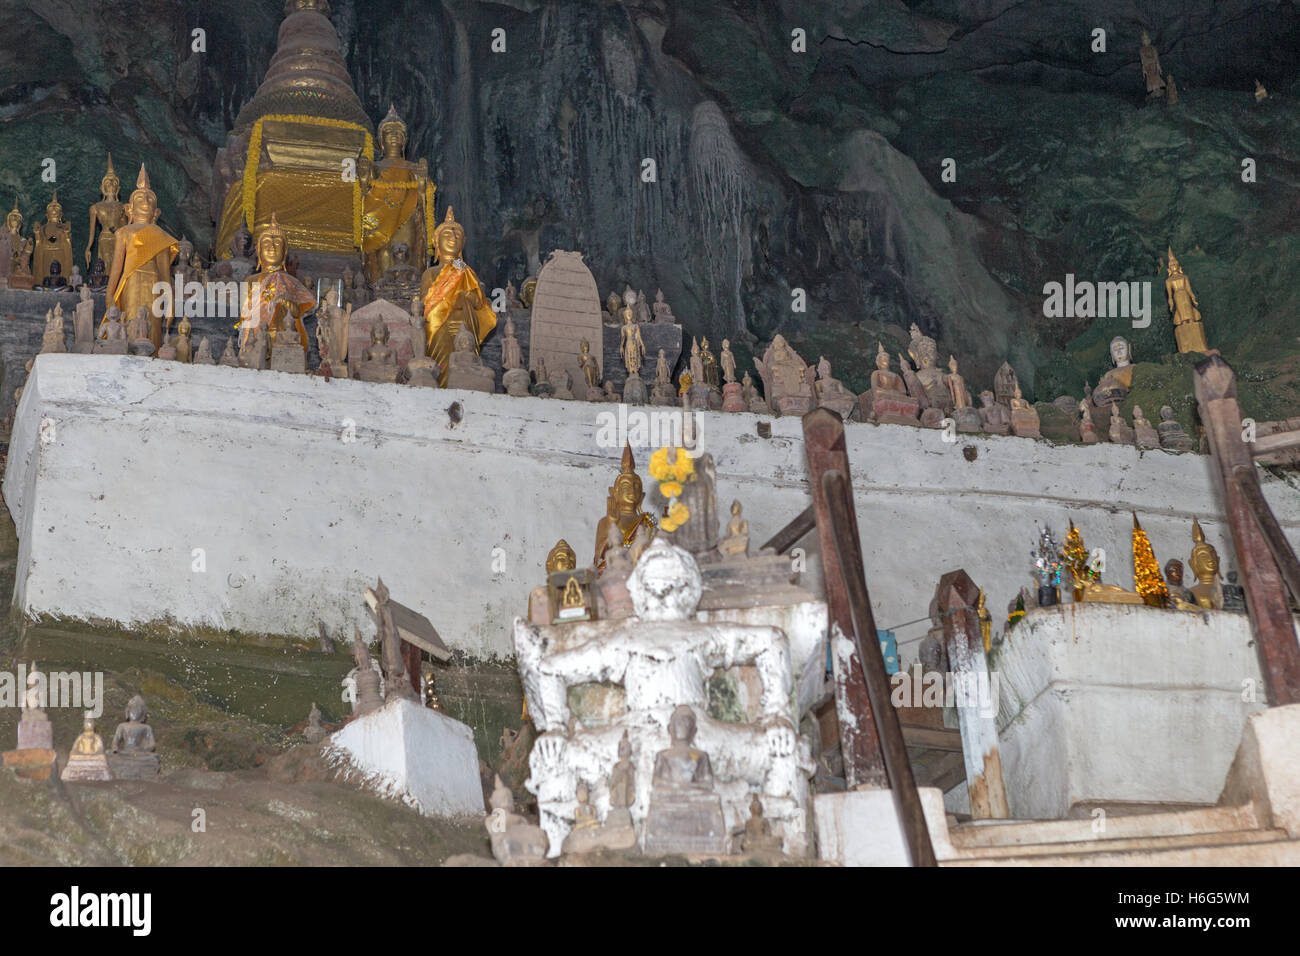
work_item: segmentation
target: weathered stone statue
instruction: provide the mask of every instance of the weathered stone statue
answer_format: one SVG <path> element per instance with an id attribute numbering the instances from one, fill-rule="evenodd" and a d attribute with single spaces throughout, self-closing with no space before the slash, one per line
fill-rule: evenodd
<path id="1" fill-rule="evenodd" d="M 879 341 L 875 369 L 870 378 L 870 389 L 860 396 L 860 416 L 865 421 L 898 424 L 916 424 L 919 406 L 918 400 L 907 394 L 906 386 L 902 377 L 890 370 L 890 357 Z"/>
<path id="2" fill-rule="evenodd" d="M 215 263 L 212 270 L 212 278 L 229 280 L 242 281 L 252 274 L 256 267 L 256 261 L 253 255 L 253 237 L 245 221 L 241 219 L 239 226 L 228 243 L 229 256 Z"/>
<path id="3" fill-rule="evenodd" d="M 246 340 L 238 355 L 241 367 L 257 370 L 266 370 L 269 366 L 269 353 L 270 347 L 269 338 L 266 328 L 258 325 L 253 332 Z"/>
<path id="4" fill-rule="evenodd" d="M 640 508 L 644 498 L 642 482 L 635 469 L 635 463 L 629 443 L 623 453 L 620 472 L 608 491 L 606 515 L 598 522 L 595 535 L 595 549 L 593 565 L 602 569 L 609 529 L 617 528 L 625 548 L 630 546 L 639 528 L 645 524 L 652 532 L 655 527 L 654 517 Z"/>
<path id="5" fill-rule="evenodd" d="M 980 412 L 984 433 L 1003 435 L 1010 434 L 1012 425 L 1010 413 L 1007 407 L 996 401 L 993 392 L 985 390 L 981 394 L 982 407 Z"/>
<path id="6" fill-rule="evenodd" d="M 913 323 L 910 329 L 911 339 L 908 348 L 908 354 L 917 367 L 916 375 L 926 393 L 930 406 L 938 409 L 945 415 L 952 410 L 952 398 L 946 383 L 944 374 L 937 368 L 937 344 L 933 338 L 923 335 L 917 325 Z"/>
<path id="7" fill-rule="evenodd" d="M 1165 87 L 1160 64 L 1158 50 L 1151 42 L 1148 33 L 1144 30 L 1142 34 L 1142 44 L 1140 48 L 1140 63 L 1148 96 L 1155 96 L 1162 92 Z"/>
<path id="8" fill-rule="evenodd" d="M 1134 369 L 1130 360 L 1130 347 L 1128 341 L 1117 335 L 1110 343 L 1110 355 L 1115 367 L 1104 374 L 1093 391 L 1092 396 L 1093 405 L 1102 410 L 1109 405 L 1122 403 L 1132 385 Z"/>
<path id="9" fill-rule="evenodd" d="M 579 367 L 583 375 L 586 385 L 586 393 L 585 397 L 589 400 L 603 400 L 603 394 L 600 384 L 600 367 L 590 353 L 590 342 L 586 339 L 582 339 L 580 345 Z"/>
<path id="10" fill-rule="evenodd" d="M 664 349 L 659 349 L 656 364 L 655 380 L 651 391 L 651 401 L 657 405 L 675 405 L 676 393 L 671 380 L 671 368 L 666 358 Z"/>
<path id="11" fill-rule="evenodd" d="M 651 322 L 651 312 L 648 299 L 643 291 L 638 291 L 634 306 L 633 306 L 638 324 L 645 324 Z"/>
<path id="12" fill-rule="evenodd" d="M 1223 605 L 1223 593 L 1218 582 L 1219 572 L 1219 561 L 1217 550 L 1206 541 L 1198 520 L 1194 518 L 1193 529 L 1194 546 L 1188 564 L 1198 582 L 1190 588 L 1199 606 L 1209 609 L 1221 609 Z"/>
<path id="13" fill-rule="evenodd" d="M 202 365 L 217 365 L 217 359 L 213 354 L 209 339 L 205 336 L 200 338 L 199 346 L 195 349 L 193 360 L 193 364 Z"/>
<path id="14" fill-rule="evenodd" d="M 80 294 L 80 299 L 74 310 L 73 322 L 74 328 L 74 342 L 73 351 L 79 353 L 88 353 L 92 351 L 95 337 L 94 318 L 95 305 L 89 288 L 83 285 Z"/>
<path id="15" fill-rule="evenodd" d="M 160 765 L 152 729 L 147 723 L 147 709 L 145 699 L 137 694 L 127 703 L 126 720 L 117 726 L 112 743 L 112 751 L 109 757 L 109 766 L 114 779 L 147 779 L 157 776 Z"/>
<path id="16" fill-rule="evenodd" d="M 1171 248 L 1168 248 L 1168 255 L 1166 289 L 1168 303 L 1174 323 L 1176 343 L 1180 353 L 1195 352 L 1205 353 L 1209 350 L 1196 296 L 1191 287 L 1189 279 L 1183 271 Z"/>
<path id="17" fill-rule="evenodd" d="M 721 801 L 714 789 L 713 773 L 708 755 L 693 746 L 696 729 L 696 717 L 690 706 L 682 705 L 673 712 L 668 725 L 670 746 L 656 755 L 650 801 L 645 824 L 645 852 L 651 855 L 682 853 L 726 854 L 730 846 Z"/>
<path id="18" fill-rule="evenodd" d="M 1139 448 L 1152 449 L 1160 447 L 1159 437 L 1156 430 L 1145 417 L 1140 406 L 1135 405 L 1133 412 L 1134 416 L 1133 427 L 1136 443 Z"/>
<path id="19" fill-rule="evenodd" d="M 1096 432 L 1096 427 L 1093 421 L 1091 411 L 1091 403 L 1086 399 L 1079 402 L 1080 422 L 1080 434 L 1082 443 L 1089 444 L 1097 443 L 1100 439 Z"/>
<path id="20" fill-rule="evenodd" d="M 504 336 L 502 342 L 503 384 L 508 394 L 521 397 L 528 396 L 531 379 L 524 363 L 521 346 L 515 335 L 513 319 L 507 314 Z"/>
<path id="21" fill-rule="evenodd" d="M 33 269 L 35 276 L 43 281 L 51 275 L 51 265 L 56 262 L 60 265 L 57 275 L 66 276 L 74 263 L 71 240 L 71 226 L 63 217 L 63 208 L 57 199 L 57 190 L 52 199 L 46 207 L 46 221 L 35 228 Z"/>
<path id="22" fill-rule="evenodd" d="M 817 368 L 817 379 L 813 384 L 818 406 L 832 409 L 840 415 L 842 419 L 847 420 L 858 403 L 858 397 L 851 392 L 837 379 L 832 376 L 830 363 L 825 356 L 820 356 Z"/>
<path id="23" fill-rule="evenodd" d="M 1119 412 L 1119 404 L 1110 405 L 1111 413 L 1111 418 L 1109 426 L 1109 439 L 1112 443 L 1135 444 L 1136 439 L 1133 431 L 1123 420 Z"/>
<path id="24" fill-rule="evenodd" d="M 1030 403 L 1024 399 L 1018 385 L 1011 401 L 1010 417 L 1012 430 L 1015 435 L 1022 437 L 1041 437 L 1039 415 Z"/>
<path id="25" fill-rule="evenodd" d="M 62 310 L 58 309 L 57 314 L 52 310 L 47 310 L 45 326 L 40 354 L 59 353 L 66 353 L 64 328 Z"/>
<path id="26" fill-rule="evenodd" d="M 720 389 L 720 379 L 717 361 L 709 347 L 708 338 L 703 338 L 701 342 L 700 353 L 703 369 L 705 383 L 712 389 Z"/>
<path id="27" fill-rule="evenodd" d="M 658 290 L 655 297 L 655 301 L 652 309 L 654 316 L 654 322 L 662 324 L 674 324 L 675 318 L 668 303 L 664 300 L 664 296 L 662 290 Z"/>
<path id="28" fill-rule="evenodd" d="M 90 274 L 85 281 L 90 287 L 93 292 L 106 291 L 108 280 L 106 269 L 106 264 L 103 259 L 96 258 L 92 265 Z"/>
<path id="29" fill-rule="evenodd" d="M 1160 422 L 1156 427 L 1161 448 L 1181 452 L 1193 450 L 1192 440 L 1186 433 L 1179 422 L 1175 419 L 1173 409 L 1168 405 L 1160 407 Z"/>
<path id="30" fill-rule="evenodd" d="M 90 227 L 86 234 L 86 269 L 96 259 L 102 259 L 107 263 L 113 260 L 114 244 L 117 238 L 117 230 L 125 226 L 130 219 L 125 206 L 117 197 L 121 192 L 122 182 L 113 168 L 113 153 L 108 153 L 108 169 L 99 183 L 100 201 L 90 206 Z M 99 248 L 95 247 L 95 228 L 99 228 Z M 96 248 L 95 254 L 91 255 L 92 248 Z"/>
<path id="31" fill-rule="evenodd" d="M 1017 376 L 1013 368 L 1009 363 L 1004 361 L 995 374 L 994 381 L 994 394 L 997 402 L 1009 408 L 1013 396 L 1019 385 Z"/>
<path id="32" fill-rule="evenodd" d="M 473 390 L 491 393 L 495 391 L 495 378 L 491 369 L 487 368 L 477 350 L 472 331 L 467 325 L 462 325 L 456 334 L 453 351 L 449 359 L 450 367 L 446 382 L 448 388 Z"/>
<path id="33" fill-rule="evenodd" d="M 218 363 L 220 365 L 230 367 L 241 367 L 241 363 L 234 347 L 233 339 L 228 337 L 225 347 Z"/>
<path id="34" fill-rule="evenodd" d="M 95 351 L 108 354 L 127 354 L 128 348 L 127 331 L 121 320 L 120 312 L 116 306 L 110 306 L 101 321 L 98 331 L 98 338 L 95 344 Z"/>
<path id="35" fill-rule="evenodd" d="M 498 774 L 495 778 L 495 786 L 490 799 L 492 810 L 486 817 L 484 824 L 489 836 L 493 855 L 501 866 L 531 866 L 544 865 L 549 847 L 549 841 L 545 832 L 515 812 L 513 796 Z"/>
<path id="36" fill-rule="evenodd" d="M 419 295 L 420 287 L 420 272 L 410 261 L 411 252 L 406 242 L 395 241 L 387 251 L 387 259 L 390 263 L 374 286 L 377 296 L 387 299 L 391 302 L 406 302 Z"/>
<path id="37" fill-rule="evenodd" d="M 763 816 L 762 802 L 758 794 L 753 794 L 750 803 L 750 818 L 746 823 L 741 839 L 741 849 L 743 853 L 762 857 L 782 855 L 782 840 L 772 833 L 771 824 Z"/>
<path id="38" fill-rule="evenodd" d="M 719 553 L 725 557 L 748 556 L 749 546 L 749 525 L 747 519 L 742 517 L 742 506 L 738 500 L 733 500 L 731 507 L 731 518 L 727 524 L 725 534 L 718 546 Z"/>
<path id="39" fill-rule="evenodd" d="M 812 410 L 814 402 L 813 384 L 816 370 L 807 365 L 790 347 L 782 335 L 778 334 L 765 352 L 763 359 L 754 361 L 762 379 L 771 410 L 779 415 L 803 415 Z"/>
<path id="40" fill-rule="evenodd" d="M 114 257 L 110 268 L 107 295 L 108 301 L 118 306 L 124 315 L 131 316 L 142 306 L 151 316 L 148 337 L 156 349 L 162 345 L 164 331 L 169 329 L 173 315 L 169 308 L 164 314 L 154 314 L 155 294 L 153 290 L 155 283 L 171 283 L 171 264 L 178 250 L 178 241 L 155 224 L 158 211 L 156 194 L 151 190 L 147 172 L 142 163 L 137 181 L 137 188 L 131 195 L 129 203 L 129 223 L 116 231 L 114 243 Z"/>
<path id="41" fill-rule="evenodd" d="M 753 382 L 749 372 L 745 372 L 742 379 L 742 396 L 749 411 L 754 414 L 766 415 L 771 414 L 771 410 L 767 402 L 759 393 Z"/>
<path id="42" fill-rule="evenodd" d="M 573 400 L 575 396 L 571 390 L 572 380 L 567 370 L 562 367 L 558 367 L 550 376 L 551 397 L 562 400 Z M 539 359 L 539 369 L 543 368 Z"/>
<path id="43" fill-rule="evenodd" d="M 688 364 L 691 376 L 692 384 L 696 385 L 704 383 L 704 370 L 703 359 L 699 344 L 697 339 L 693 337 L 690 355 Z"/>
<path id="44" fill-rule="evenodd" d="M 566 854 L 589 852 L 599 846 L 600 823 L 594 810 L 589 804 L 590 794 L 587 784 L 580 780 L 575 791 L 576 802 L 573 824 L 562 845 L 562 852 Z"/>
<path id="45" fill-rule="evenodd" d="M 723 376 L 723 380 L 724 384 L 736 383 L 736 365 L 734 355 L 731 351 L 729 340 L 723 338 L 720 360 Z"/>
<path id="46" fill-rule="evenodd" d="M 371 343 L 363 352 L 362 359 L 358 366 L 357 377 L 362 381 L 378 383 L 396 383 L 399 370 L 396 360 L 396 353 L 388 344 L 390 335 L 387 323 L 383 319 L 373 323 L 371 330 Z"/>
<path id="47" fill-rule="evenodd" d="M 76 739 L 69 754 L 68 760 L 61 774 L 61 779 L 65 781 L 96 781 L 113 779 L 108 763 L 103 741 L 99 734 L 95 732 L 95 723 L 93 718 L 86 716 L 83 725 L 83 731 Z"/>
<path id="48" fill-rule="evenodd" d="M 32 750 L 53 751 L 54 746 L 52 725 L 41 704 L 40 691 L 42 677 L 34 661 L 28 668 L 27 687 L 19 700 L 21 712 L 17 735 L 17 750 Z"/>
<path id="49" fill-rule="evenodd" d="M 308 724 L 304 731 L 304 736 L 309 744 L 319 744 L 327 735 L 321 723 L 322 715 L 314 701 L 308 715 Z"/>
<path id="50" fill-rule="evenodd" d="M 9 278 L 9 287 L 28 290 L 33 289 L 34 279 L 31 268 L 32 240 L 22 235 L 23 217 L 15 200 L 14 208 L 6 216 L 6 223 L 11 251 Z"/>
<path id="51" fill-rule="evenodd" d="M 361 716 L 379 708 L 384 703 L 381 673 L 377 664 L 372 660 L 367 647 L 361 636 L 360 630 L 354 627 L 353 653 L 356 666 L 348 676 L 351 680 L 353 711 L 354 716 Z"/>
<path id="52" fill-rule="evenodd" d="M 445 386 L 450 367 L 450 359 L 459 330 L 463 327 L 470 329 L 474 352 L 496 325 L 496 315 L 486 300 L 477 276 L 462 258 L 465 242 L 464 228 L 455 220 L 453 210 L 449 205 L 444 221 L 433 231 L 439 266 L 426 271 L 422 281 L 426 326 L 426 354 L 448 371 L 441 383 Z"/>

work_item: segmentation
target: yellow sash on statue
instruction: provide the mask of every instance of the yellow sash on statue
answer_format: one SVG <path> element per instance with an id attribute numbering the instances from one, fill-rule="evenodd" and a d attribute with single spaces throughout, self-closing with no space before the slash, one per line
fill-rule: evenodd
<path id="1" fill-rule="evenodd" d="M 178 249 L 178 242 L 161 228 L 153 224 L 144 224 L 131 232 L 124 259 L 122 273 L 112 297 L 115 304 L 119 300 L 130 276 L 144 266 L 152 261 L 163 251 L 170 250 L 170 255 L 174 257 Z M 117 233 L 119 242 L 126 227 Z M 157 278 L 161 281 L 166 281 L 166 276 L 162 275 Z"/>
<path id="2" fill-rule="evenodd" d="M 467 264 L 458 269 L 453 262 L 444 265 L 425 294 L 424 307 L 427 324 L 427 344 L 431 347 L 437 334 L 446 322 L 449 315 L 465 294 L 476 289 L 484 300 L 473 312 L 477 322 L 477 328 L 470 330 L 475 333 L 477 343 L 481 343 L 496 326 L 496 314 L 487 303 L 487 299 L 473 270 Z"/>
<path id="3" fill-rule="evenodd" d="M 422 190 L 420 181 L 410 176 L 406 170 L 389 168 L 382 171 L 379 177 L 371 181 L 370 190 L 365 199 L 365 209 L 362 221 L 362 250 L 367 252 L 386 247 L 397 232 L 416 212 L 421 204 Z M 410 249 L 412 257 L 418 262 L 424 251 L 420 249 Z"/>

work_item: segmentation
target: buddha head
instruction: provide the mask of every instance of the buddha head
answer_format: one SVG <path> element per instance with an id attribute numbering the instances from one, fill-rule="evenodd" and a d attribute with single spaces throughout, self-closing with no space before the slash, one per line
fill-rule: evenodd
<path id="1" fill-rule="evenodd" d="M 137 178 L 137 187 L 130 196 L 129 207 L 130 223 L 152 223 L 155 219 L 158 211 L 156 195 L 150 187 L 150 181 L 144 164 L 142 164 Z"/>
<path id="2" fill-rule="evenodd" d="M 1151 41 L 1148 32 L 1145 30 L 1143 30 L 1142 35 L 1142 45 L 1147 46 L 1151 45 Z"/>
<path id="3" fill-rule="evenodd" d="M 382 345 L 386 344 L 389 338 L 389 331 L 387 323 L 381 320 L 374 323 L 371 332 L 371 343 L 377 345 Z"/>
<path id="4" fill-rule="evenodd" d="M 256 248 L 260 271 L 271 272 L 284 269 L 286 254 L 286 243 L 285 234 L 279 226 L 276 214 L 272 213 L 271 222 L 258 233 L 256 243 Z"/>
<path id="5" fill-rule="evenodd" d="M 624 289 L 623 300 L 625 306 L 629 308 L 633 307 L 637 300 L 637 294 L 629 287 Z"/>
<path id="6" fill-rule="evenodd" d="M 57 189 L 53 194 L 51 202 L 46 207 L 46 212 L 47 222 L 52 223 L 58 223 L 62 221 L 63 213 L 63 208 L 57 199 Z"/>
<path id="7" fill-rule="evenodd" d="M 980 393 L 980 399 L 982 404 L 985 409 L 991 409 L 995 403 L 995 397 L 993 391 L 985 390 Z"/>
<path id="8" fill-rule="evenodd" d="M 1216 549 L 1206 541 L 1198 520 L 1194 518 L 1193 531 L 1193 539 L 1195 543 L 1188 563 L 1190 568 L 1197 578 L 1199 583 L 1203 584 L 1212 582 L 1219 572 L 1219 560 Z"/>
<path id="9" fill-rule="evenodd" d="M 395 241 L 390 247 L 390 253 L 394 266 L 404 266 L 409 263 L 410 253 L 410 248 L 408 244 L 400 241 Z"/>
<path id="10" fill-rule="evenodd" d="M 889 354 L 884 350 L 883 345 L 878 340 L 878 351 L 875 363 L 877 369 L 881 371 L 888 371 L 890 364 Z"/>
<path id="11" fill-rule="evenodd" d="M 104 200 L 108 200 L 117 201 L 119 194 L 121 185 L 119 177 L 116 174 L 113 166 L 110 152 L 108 156 L 107 170 L 101 181 L 101 192 Z"/>
<path id="12" fill-rule="evenodd" d="M 956 376 L 958 367 L 957 362 L 954 355 L 950 355 L 948 366 L 951 375 Z"/>
<path id="13" fill-rule="evenodd" d="M 441 262 L 448 263 L 460 258 L 465 244 L 465 232 L 463 226 L 454 219 L 453 207 L 448 206 L 444 221 L 434 231 L 435 247 Z"/>
<path id="14" fill-rule="evenodd" d="M 139 723 L 144 723 L 146 719 L 147 709 L 145 700 L 142 696 L 137 694 L 129 700 L 126 710 L 126 717 L 128 722 Z"/>
<path id="15" fill-rule="evenodd" d="M 19 210 L 16 197 L 14 207 L 8 214 L 6 218 L 6 224 L 8 228 L 12 233 L 16 234 L 20 233 L 23 223 L 23 216 Z"/>
<path id="16" fill-rule="evenodd" d="M 560 539 L 548 554 L 545 565 L 548 575 L 558 571 L 573 571 L 576 567 L 576 554 L 564 539 Z"/>
<path id="17" fill-rule="evenodd" d="M 1168 584 L 1176 586 L 1182 586 L 1183 582 L 1183 564 L 1178 558 L 1171 558 L 1166 564 L 1164 568 L 1165 579 Z"/>
<path id="18" fill-rule="evenodd" d="M 635 471 L 635 463 L 629 444 L 625 444 L 620 473 L 610 489 L 607 504 L 607 513 L 610 517 L 635 515 L 640 513 L 640 506 L 644 498 L 642 481 Z"/>
<path id="19" fill-rule="evenodd" d="M 1180 264 L 1175 255 L 1171 247 L 1167 247 L 1167 254 L 1168 259 L 1167 264 L 1167 275 L 1174 276 L 1181 274 L 1182 270 Z"/>
<path id="20" fill-rule="evenodd" d="M 669 720 L 668 729 L 671 742 L 675 745 L 690 745 L 696 734 L 696 719 L 692 709 L 689 705 L 680 705 L 673 712 Z"/>
<path id="21" fill-rule="evenodd" d="M 384 160 L 404 159 L 404 152 L 407 141 L 407 128 L 403 121 L 396 114 L 394 106 L 390 104 L 390 109 L 378 128 L 378 134 Z"/>
<path id="22" fill-rule="evenodd" d="M 241 219 L 240 227 L 230 241 L 229 247 L 232 257 L 237 259 L 248 258 L 252 248 L 252 236 L 247 226 L 246 221 Z"/>
<path id="23" fill-rule="evenodd" d="M 1117 336 L 1110 341 L 1109 352 L 1113 362 L 1117 368 L 1122 368 L 1130 364 L 1130 347 L 1128 341 L 1121 336 Z"/>
<path id="24" fill-rule="evenodd" d="M 330 6 L 328 0 L 286 0 L 283 13 L 286 17 L 294 12 L 305 11 L 315 12 L 328 16 L 330 12 Z"/>
<path id="25" fill-rule="evenodd" d="M 188 318 L 189 317 L 182 316 L 178 326 L 178 333 L 183 338 L 188 338 L 192 330 L 192 326 Z"/>

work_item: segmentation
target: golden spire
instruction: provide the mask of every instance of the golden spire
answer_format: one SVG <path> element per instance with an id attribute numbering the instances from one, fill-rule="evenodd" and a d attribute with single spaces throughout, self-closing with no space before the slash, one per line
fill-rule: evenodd
<path id="1" fill-rule="evenodd" d="M 106 178 L 110 176 L 116 178 L 116 175 L 111 155 L 111 151 L 109 151 L 107 155 L 107 167 L 105 177 Z"/>
<path id="2" fill-rule="evenodd" d="M 1194 519 L 1192 533 L 1193 539 L 1195 543 L 1200 544 L 1205 542 L 1205 538 L 1198 520 L 1195 516 Z"/>
<path id="3" fill-rule="evenodd" d="M 258 239 L 260 243 L 261 237 L 268 235 L 275 235 L 284 238 L 284 233 L 282 229 L 279 225 L 276 213 L 272 212 L 270 223 L 264 227 L 259 234 Z"/>
<path id="4" fill-rule="evenodd" d="M 1167 268 L 1169 273 L 1175 273 L 1181 271 L 1179 263 L 1173 251 L 1171 246 L 1169 246 L 1167 251 L 1168 257 Z"/>
<path id="5" fill-rule="evenodd" d="M 625 443 L 625 447 L 622 458 L 621 469 L 621 474 L 625 475 L 630 474 L 635 474 L 635 462 L 630 445 L 630 441 Z"/>

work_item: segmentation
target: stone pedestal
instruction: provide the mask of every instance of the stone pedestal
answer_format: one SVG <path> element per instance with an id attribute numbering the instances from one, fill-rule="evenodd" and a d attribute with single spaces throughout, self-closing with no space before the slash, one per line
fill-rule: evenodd
<path id="1" fill-rule="evenodd" d="M 52 725 L 47 716 L 42 712 L 39 717 L 33 719 L 26 716 L 18 723 L 18 750 L 27 750 L 31 749 L 46 750 L 54 748 Z"/>
<path id="2" fill-rule="evenodd" d="M 128 348 L 129 344 L 125 338 L 105 340 L 99 340 L 94 343 L 94 352 L 100 354 L 123 355 L 128 354 Z"/>
<path id="3" fill-rule="evenodd" d="M 105 781 L 113 779 L 105 754 L 101 753 L 89 756 L 74 754 L 70 755 L 60 777 L 64 781 Z"/>
<path id="4" fill-rule="evenodd" d="M 942 421 L 945 416 L 943 410 L 937 407 L 929 407 L 922 410 L 920 416 L 919 423 L 922 427 L 938 429 L 942 427 Z"/>
<path id="5" fill-rule="evenodd" d="M 530 388 L 531 377 L 528 371 L 522 368 L 508 370 L 503 373 L 503 384 L 508 394 L 518 397 L 528 397 Z"/>
<path id="6" fill-rule="evenodd" d="M 160 759 L 156 753 L 123 751 L 125 752 L 109 752 L 108 757 L 108 765 L 114 779 L 152 779 L 157 777 L 160 771 Z"/>
<path id="7" fill-rule="evenodd" d="M 435 360 L 425 357 L 418 357 L 412 359 L 408 364 L 408 385 L 420 387 L 438 388 L 438 366 Z"/>
<path id="8" fill-rule="evenodd" d="M 693 383 L 688 392 L 690 399 L 692 409 L 707 409 L 708 407 L 710 389 L 707 384 L 699 383 Z"/>
<path id="9" fill-rule="evenodd" d="M 656 383 L 653 387 L 651 395 L 651 404 L 662 406 L 674 406 L 678 404 L 677 390 L 670 384 L 664 384 Z"/>
<path id="10" fill-rule="evenodd" d="M 1036 438 L 1041 437 L 1039 426 L 1039 417 L 1036 411 L 1032 407 L 1011 409 L 1011 425 L 1012 431 L 1016 436 Z"/>
<path id="11" fill-rule="evenodd" d="M 453 353 L 447 384 L 447 388 L 454 389 L 461 389 L 491 393 L 495 391 L 495 378 L 491 370 L 481 364 L 457 364 L 456 353 Z"/>
<path id="12" fill-rule="evenodd" d="M 145 338 L 135 340 L 130 343 L 129 350 L 130 354 L 145 357 L 152 357 L 155 353 L 155 347 L 151 340 Z"/>
<path id="13" fill-rule="evenodd" d="M 657 789 L 652 791 L 645 824 L 644 845 L 646 855 L 687 854 L 703 854 L 726 855 L 730 848 L 730 840 L 724 816 L 720 796 L 712 791 L 678 789 L 663 791 Z"/>
<path id="14" fill-rule="evenodd" d="M 784 395 L 776 397 L 773 403 L 777 414 L 781 416 L 803 416 L 813 409 L 813 400 L 811 395 Z"/>
<path id="15" fill-rule="evenodd" d="M 299 344 L 294 343 L 287 345 L 275 345 L 271 351 L 270 366 L 271 370 L 291 373 L 306 374 L 306 354 Z"/>
<path id="16" fill-rule="evenodd" d="M 408 804 L 426 816 L 465 817 L 483 815 L 485 808 L 472 729 L 438 711 L 401 698 L 388 701 L 382 708 L 356 718 L 330 737 L 324 752 L 328 762 L 348 762 L 364 779 L 365 784 L 382 795 Z"/>
<path id="17" fill-rule="evenodd" d="M 39 749 L 19 749 L 5 752 L 0 756 L 4 767 L 12 769 L 17 776 L 24 779 L 49 780 L 57 766 L 57 754 L 53 748 L 43 748 Z"/>
<path id="18" fill-rule="evenodd" d="M 746 410 L 743 394 L 743 388 L 740 383 L 732 382 L 724 385 L 722 391 L 723 398 L 722 411 L 729 412 L 742 412 Z"/>
<path id="19" fill-rule="evenodd" d="M 374 383 L 385 383 L 389 384 L 396 383 L 400 369 L 398 365 L 394 362 L 387 363 L 375 361 L 365 361 L 356 364 L 356 378 L 362 381 Z"/>
<path id="20" fill-rule="evenodd" d="M 625 404 L 645 404 L 648 400 L 648 393 L 645 385 L 640 376 L 635 374 L 627 377 L 624 384 L 622 399 Z"/>
<path id="21" fill-rule="evenodd" d="M 860 415 L 864 421 L 873 421 L 884 424 L 899 424 L 916 425 L 918 420 L 919 403 L 916 399 L 900 392 L 879 391 L 870 389 L 859 396 Z"/>

